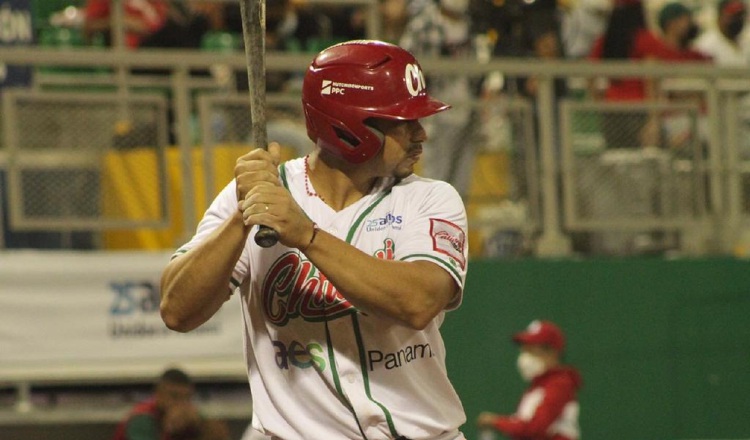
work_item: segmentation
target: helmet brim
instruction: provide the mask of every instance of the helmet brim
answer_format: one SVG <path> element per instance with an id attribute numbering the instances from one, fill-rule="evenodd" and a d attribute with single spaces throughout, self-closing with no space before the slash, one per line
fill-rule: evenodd
<path id="1" fill-rule="evenodd" d="M 392 106 L 384 108 L 380 108 L 376 111 L 371 112 L 372 117 L 379 117 L 387 119 L 404 120 L 414 120 L 424 118 L 446 110 L 451 109 L 450 105 L 441 101 L 425 95 L 425 96 L 414 98 L 400 102 Z"/>

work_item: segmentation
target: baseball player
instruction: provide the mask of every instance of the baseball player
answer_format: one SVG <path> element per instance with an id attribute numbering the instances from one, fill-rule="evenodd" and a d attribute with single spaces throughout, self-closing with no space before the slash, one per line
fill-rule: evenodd
<path id="1" fill-rule="evenodd" d="M 427 137 L 419 119 L 450 108 L 427 94 L 423 72 L 412 55 L 395 45 L 374 41 L 352 41 L 329 47 L 317 55 L 305 73 L 302 97 L 308 134 L 317 147 L 310 155 L 278 165 L 278 144 L 271 143 L 268 150 L 256 149 L 238 159 L 234 179 L 213 201 L 192 240 L 179 249 L 163 273 L 161 312 L 167 326 L 178 331 L 190 331 L 208 320 L 237 287 L 241 296 L 247 364 L 253 402 L 252 439 L 361 439 L 465 439 L 458 428 L 466 421 L 462 405 L 448 378 L 445 365 L 445 347 L 439 331 L 445 312 L 460 305 L 467 265 L 466 212 L 458 193 L 448 183 L 420 178 L 412 173 Z M 276 229 L 280 242 L 271 248 L 259 248 L 251 238 L 260 224 Z"/>

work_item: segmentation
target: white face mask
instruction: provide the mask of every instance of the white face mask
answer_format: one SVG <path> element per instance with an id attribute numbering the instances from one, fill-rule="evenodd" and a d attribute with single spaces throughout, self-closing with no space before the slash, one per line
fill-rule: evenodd
<path id="1" fill-rule="evenodd" d="M 529 382 L 544 372 L 546 368 L 543 360 L 532 354 L 525 352 L 519 354 L 517 361 L 517 367 L 521 376 L 525 381 Z"/>
<path id="2" fill-rule="evenodd" d="M 441 0 L 440 5 L 446 9 L 455 13 L 462 14 L 466 12 L 469 4 L 469 0 Z"/>

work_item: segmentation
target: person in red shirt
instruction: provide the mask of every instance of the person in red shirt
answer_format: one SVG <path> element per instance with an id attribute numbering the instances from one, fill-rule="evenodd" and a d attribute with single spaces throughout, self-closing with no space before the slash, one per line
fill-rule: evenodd
<path id="1" fill-rule="evenodd" d="M 194 391 L 194 386 L 189 376 L 182 370 L 175 368 L 171 368 L 164 371 L 156 384 L 154 393 L 152 397 L 134 406 L 128 414 L 117 426 L 113 440 L 229 440 L 229 430 L 223 422 L 216 420 L 204 418 L 192 402 Z"/>
<path id="2" fill-rule="evenodd" d="M 576 393 L 582 384 L 581 377 L 575 368 L 561 364 L 561 356 L 565 347 L 565 338 L 559 327 L 550 321 L 535 320 L 525 330 L 515 334 L 512 340 L 521 346 L 517 364 L 520 375 L 531 384 L 524 393 L 515 413 L 511 415 L 501 415 L 485 411 L 478 416 L 477 424 L 480 429 L 494 429 L 514 440 L 576 440 L 580 438 L 580 430 L 578 422 L 579 406 Z"/>
<path id="3" fill-rule="evenodd" d="M 643 6 L 641 0 L 616 0 L 605 32 L 594 44 L 589 60 L 634 60 L 639 61 L 659 59 L 667 54 L 666 47 L 653 32 L 648 29 Z M 644 139 L 644 128 L 649 117 L 644 113 L 632 112 L 603 113 L 603 135 L 608 148 L 638 148 L 647 143 Z M 598 87 L 592 87 L 592 94 L 595 99 L 603 99 L 610 102 L 628 102 L 650 100 L 655 98 L 657 94 L 655 82 L 641 77 L 621 78 L 610 78 L 603 95 Z M 597 84 L 598 80 L 591 83 Z"/>
<path id="4" fill-rule="evenodd" d="M 662 38 L 661 39 L 668 49 L 672 49 L 676 51 L 674 55 L 677 60 L 683 60 L 688 61 L 692 60 L 705 61 L 708 57 L 690 48 L 693 41 L 698 36 L 699 28 L 693 19 L 692 11 L 679 2 L 672 2 L 663 6 L 659 12 L 658 17 L 658 24 L 661 31 Z"/>
<path id="5" fill-rule="evenodd" d="M 169 3 L 165 0 L 124 0 L 125 45 L 129 48 L 137 48 L 145 37 L 154 33 L 163 27 L 167 20 L 169 11 Z M 104 33 L 105 41 L 109 41 L 111 25 L 112 5 L 111 0 L 87 0 L 84 9 L 84 34 L 90 40 L 96 33 Z"/>

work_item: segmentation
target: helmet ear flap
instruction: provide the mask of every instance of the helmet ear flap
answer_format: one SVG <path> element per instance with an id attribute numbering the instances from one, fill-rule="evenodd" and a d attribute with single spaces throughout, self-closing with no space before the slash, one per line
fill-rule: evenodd
<path id="1" fill-rule="evenodd" d="M 304 107 L 307 123 L 308 137 L 319 146 L 326 149 L 352 163 L 360 163 L 364 162 L 376 154 L 382 147 L 384 137 L 383 133 L 362 122 L 358 124 L 346 124 L 339 115 L 333 115 L 327 114 L 306 103 Z"/>
<path id="2" fill-rule="evenodd" d="M 377 128 L 372 124 L 371 124 L 369 120 L 365 120 L 364 123 L 365 127 L 370 130 L 375 137 L 376 137 L 381 148 L 383 147 L 385 140 L 385 133 L 383 132 Z"/>

